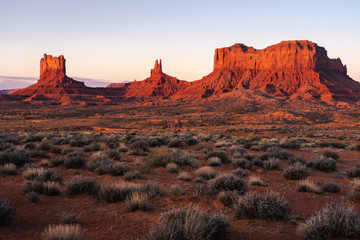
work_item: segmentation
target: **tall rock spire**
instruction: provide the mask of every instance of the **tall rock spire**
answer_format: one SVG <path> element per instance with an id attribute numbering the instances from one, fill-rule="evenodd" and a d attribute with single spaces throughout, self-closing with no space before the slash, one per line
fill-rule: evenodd
<path id="1" fill-rule="evenodd" d="M 162 63 L 160 58 L 160 61 L 156 60 L 155 63 L 155 65 L 153 69 L 151 69 L 151 77 L 154 76 L 158 76 L 162 74 L 163 74 L 162 69 Z"/>
<path id="2" fill-rule="evenodd" d="M 44 54 L 44 56 L 40 61 L 40 81 L 51 81 L 51 80 L 64 78 L 66 75 L 65 59 L 63 55 L 61 55 L 58 57 L 53 57 L 52 55 L 48 55 Z"/>

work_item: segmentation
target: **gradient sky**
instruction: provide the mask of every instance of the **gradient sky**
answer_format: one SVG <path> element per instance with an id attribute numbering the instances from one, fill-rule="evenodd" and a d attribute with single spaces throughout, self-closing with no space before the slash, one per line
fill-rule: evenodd
<path id="1" fill-rule="evenodd" d="M 214 48 L 231 46 L 235 43 L 241 43 L 261 49 L 284 40 L 311 40 L 326 48 L 331 58 L 341 58 L 348 68 L 348 74 L 354 79 L 360 81 L 360 30 L 360 1 L 318 0 L 305 1 L 255 0 L 248 1 L 176 0 L 120 0 L 116 1 L 106 0 L 63 0 L 59 1 L 21 0 L 0 0 L 0 76 L 33 77 L 39 78 L 39 62 L 44 53 L 55 55 L 63 54 L 67 60 L 67 75 L 71 77 L 91 78 L 114 82 L 141 80 L 147 78 L 156 58 L 163 59 L 163 70 L 168 74 L 186 80 L 198 80 L 212 71 Z"/>

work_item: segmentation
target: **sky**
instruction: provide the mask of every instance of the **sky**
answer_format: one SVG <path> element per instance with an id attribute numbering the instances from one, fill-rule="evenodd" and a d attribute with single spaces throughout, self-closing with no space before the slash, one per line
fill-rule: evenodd
<path id="1" fill-rule="evenodd" d="M 164 72 L 180 79 L 190 81 L 199 79 L 211 72 L 213 67 L 214 49 L 241 43 L 261 49 L 284 40 L 310 40 L 327 49 L 330 58 L 340 58 L 348 68 L 348 74 L 354 79 L 360 81 L 360 62 L 357 58 L 360 54 L 360 0 L 313 0 L 309 1 L 269 0 L 234 1 L 222 0 L 183 0 L 179 1 L 171 0 L 64 0 L 60 1 L 40 0 L 0 0 L 0 87 L 12 88 L 11 79 L 37 79 L 39 75 L 39 62 L 44 53 L 56 56 L 63 54 L 66 59 L 67 75 L 76 79 L 93 79 L 103 82 L 119 82 L 137 80 L 142 80 L 148 77 L 156 59 L 162 59 Z"/>

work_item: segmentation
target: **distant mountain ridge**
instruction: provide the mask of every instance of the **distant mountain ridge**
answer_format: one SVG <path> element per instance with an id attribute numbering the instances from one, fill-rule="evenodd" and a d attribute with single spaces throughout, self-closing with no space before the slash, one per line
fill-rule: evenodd
<path id="1" fill-rule="evenodd" d="M 186 97 L 206 98 L 242 89 L 259 90 L 270 96 L 282 96 L 287 98 L 312 99 L 317 99 L 325 101 L 343 100 L 358 101 L 360 97 L 360 84 L 352 79 L 347 74 L 347 69 L 340 59 L 330 59 L 325 49 L 310 41 L 304 40 L 300 41 L 284 41 L 266 48 L 258 50 L 243 44 L 236 44 L 230 47 L 215 49 L 213 72 L 199 80 L 192 82 L 183 81 L 162 72 L 162 61 L 156 60 L 154 68 L 150 73 L 150 77 L 142 81 L 135 81 L 128 83 L 116 83 L 108 85 L 107 88 L 91 88 L 82 83 L 66 76 L 65 58 L 63 56 L 55 57 L 45 54 L 40 63 L 40 78 L 37 83 L 13 93 L 30 95 L 35 94 L 73 94 L 106 95 L 125 97 L 172 97 L 177 98 Z"/>

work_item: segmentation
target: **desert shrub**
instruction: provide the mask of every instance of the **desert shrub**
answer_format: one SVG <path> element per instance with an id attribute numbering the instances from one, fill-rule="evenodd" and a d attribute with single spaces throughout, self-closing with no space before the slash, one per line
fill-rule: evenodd
<path id="1" fill-rule="evenodd" d="M 267 159 L 263 159 L 261 160 L 266 160 L 272 158 L 283 159 L 287 159 L 291 157 L 292 155 L 283 149 L 279 147 L 275 146 L 268 148 L 265 153 L 265 154 L 267 157 Z"/>
<path id="2" fill-rule="evenodd" d="M 251 170 L 253 165 L 254 164 L 250 161 L 245 159 L 234 159 L 232 160 L 232 164 L 235 168 L 239 168 Z"/>
<path id="3" fill-rule="evenodd" d="M 318 212 L 310 218 L 303 223 L 300 224 L 298 228 L 298 232 L 303 239 L 312 240 L 319 240 L 339 238 L 354 238 L 358 239 L 360 231 L 360 222 L 358 216 L 351 206 L 349 207 L 343 204 L 331 204 L 326 208 Z"/>
<path id="4" fill-rule="evenodd" d="M 22 188 L 25 193 L 34 192 L 38 193 L 39 194 L 44 194 L 49 196 L 53 196 L 61 194 L 60 193 L 60 185 L 56 182 L 52 182 L 48 181 L 44 182 L 36 181 L 26 181 L 23 186 L 23 188 Z"/>
<path id="5" fill-rule="evenodd" d="M 247 178 L 249 174 L 249 172 L 245 170 L 241 169 L 236 169 L 231 172 L 232 174 L 237 176 L 241 178 Z"/>
<path id="6" fill-rule="evenodd" d="M 219 151 L 212 151 L 207 153 L 206 158 L 207 160 L 213 157 L 216 157 L 220 158 L 222 163 L 228 163 L 230 161 L 227 154 L 225 153 L 227 152 Z"/>
<path id="7" fill-rule="evenodd" d="M 234 203 L 234 214 L 236 218 L 249 218 L 272 219 L 285 219 L 290 211 L 290 207 L 285 198 L 278 193 L 271 191 L 263 195 L 255 192 L 249 192 L 243 196 L 239 197 Z"/>
<path id="8" fill-rule="evenodd" d="M 90 161 L 88 161 L 86 165 L 88 170 L 92 171 L 100 175 L 105 174 L 110 174 L 114 176 L 121 176 L 125 174 L 126 172 L 130 171 L 130 168 L 124 163 L 115 161 L 110 159 L 106 154 L 102 153 L 98 154 L 96 154 L 92 157 Z"/>
<path id="9" fill-rule="evenodd" d="M 301 141 L 300 141 L 296 139 L 293 139 L 289 141 L 280 142 L 280 147 L 290 149 L 297 149 L 301 148 Z"/>
<path id="10" fill-rule="evenodd" d="M 357 179 L 351 182 L 351 188 L 349 194 L 349 199 L 352 201 L 356 202 L 360 202 L 360 180 L 358 179 Z"/>
<path id="11" fill-rule="evenodd" d="M 249 179 L 249 184 L 253 186 L 267 186 L 261 179 L 259 176 L 250 176 Z"/>
<path id="12" fill-rule="evenodd" d="M 147 154 L 145 153 L 149 151 L 149 144 L 147 140 L 138 138 L 140 139 L 135 139 L 133 143 L 132 143 L 130 147 L 133 155 L 142 155 Z"/>
<path id="13" fill-rule="evenodd" d="M 173 148 L 177 148 L 182 146 L 182 141 L 180 139 L 174 138 L 172 139 L 170 139 L 167 145 L 168 147 Z"/>
<path id="14" fill-rule="evenodd" d="M 146 163 L 152 167 L 165 166 L 169 163 L 174 163 L 181 166 L 185 165 L 189 165 L 195 168 L 199 167 L 198 166 L 198 162 L 196 158 L 193 154 L 187 153 L 184 152 L 180 150 L 174 151 L 169 149 L 163 148 L 162 148 L 152 153 L 150 161 Z"/>
<path id="15" fill-rule="evenodd" d="M 61 218 L 60 222 L 63 224 L 71 225 L 78 224 L 80 222 L 80 218 L 78 214 L 74 213 L 62 212 L 61 214 Z"/>
<path id="16" fill-rule="evenodd" d="M 162 214 L 160 220 L 160 224 L 152 228 L 147 239 L 151 240 L 174 239 L 178 239 L 191 240 L 195 239 L 199 240 L 212 239 L 218 239 L 224 237 L 224 234 L 228 232 L 230 227 L 230 223 L 228 219 L 221 214 L 215 214 L 209 216 L 201 211 L 195 208 L 190 208 L 186 209 L 173 210 Z"/>
<path id="17" fill-rule="evenodd" d="M 263 165 L 264 169 L 268 170 L 272 170 L 279 169 L 280 164 L 280 160 L 275 158 L 271 158 L 263 162 Z"/>
<path id="18" fill-rule="evenodd" d="M 104 200 L 109 203 L 112 203 L 125 200 L 131 193 L 138 192 L 143 192 L 143 190 L 142 185 L 137 184 L 129 182 L 113 182 L 111 183 L 105 183 L 101 184 L 99 191 L 99 195 L 100 199 Z"/>
<path id="19" fill-rule="evenodd" d="M 26 195 L 28 200 L 33 203 L 37 203 L 39 200 L 41 196 L 39 193 L 35 192 L 31 191 L 33 192 L 28 192 Z"/>
<path id="20" fill-rule="evenodd" d="M 328 172 L 337 170 L 336 169 L 336 162 L 335 160 L 331 158 L 327 158 L 323 156 L 317 156 L 319 157 L 315 157 L 315 158 L 312 162 L 312 168 L 322 171 Z"/>
<path id="21" fill-rule="evenodd" d="M 6 224 L 10 223 L 13 219 L 13 218 L 15 211 L 14 207 L 11 205 L 7 199 L 0 199 L 0 225 Z"/>
<path id="22" fill-rule="evenodd" d="M 300 163 L 295 163 L 295 165 L 291 166 L 290 166 L 283 171 L 283 177 L 288 180 L 301 180 L 307 178 L 309 175 L 309 173 L 306 167 Z"/>
<path id="23" fill-rule="evenodd" d="M 83 239 L 84 233 L 83 229 L 78 225 L 49 225 L 44 231 L 42 234 L 42 239 L 45 240 L 79 240 Z"/>
<path id="24" fill-rule="evenodd" d="M 240 196 L 238 192 L 236 191 L 222 191 L 218 193 L 216 197 L 217 197 L 217 200 L 221 202 L 224 206 L 228 207 L 232 207 L 237 198 Z"/>
<path id="25" fill-rule="evenodd" d="M 166 171 L 170 173 L 178 173 L 179 170 L 177 164 L 173 163 L 168 163 L 166 166 Z"/>
<path id="26" fill-rule="evenodd" d="M 127 181 L 132 181 L 136 179 L 141 179 L 143 178 L 141 172 L 139 171 L 135 171 L 133 172 L 128 172 L 124 174 L 124 180 Z"/>
<path id="27" fill-rule="evenodd" d="M 12 163 L 7 163 L 9 164 L 1 165 L 0 166 L 0 175 L 15 175 L 16 173 L 16 165 Z"/>
<path id="28" fill-rule="evenodd" d="M 64 166 L 69 169 L 72 168 L 83 168 L 85 165 L 85 161 L 81 152 L 75 151 L 70 153 L 69 153 L 64 161 Z"/>
<path id="29" fill-rule="evenodd" d="M 52 158 L 51 161 L 52 166 L 54 167 L 59 166 L 64 164 L 65 158 L 63 157 L 55 157 L 57 158 Z"/>
<path id="30" fill-rule="evenodd" d="M 89 177 L 79 177 L 73 179 L 69 182 L 66 185 L 66 194 L 69 196 L 74 196 L 79 194 L 83 194 L 96 195 L 99 189 L 99 184 L 96 179 Z"/>
<path id="31" fill-rule="evenodd" d="M 90 144 L 83 147 L 83 151 L 85 152 L 98 151 L 100 150 L 100 147 L 98 143 L 97 142 L 94 142 L 90 143 Z"/>
<path id="32" fill-rule="evenodd" d="M 34 180 L 42 182 L 50 181 L 55 182 L 62 182 L 62 177 L 60 173 L 54 170 L 50 169 L 46 169 L 39 167 L 41 168 L 29 168 L 23 171 L 23 172 L 22 176 L 27 180 Z"/>
<path id="33" fill-rule="evenodd" d="M 331 158 L 335 160 L 338 160 L 340 156 L 339 155 L 337 152 L 335 152 L 327 150 L 327 152 L 326 150 L 323 154 L 323 156 L 327 158 Z"/>
<path id="34" fill-rule="evenodd" d="M 241 147 L 237 146 L 233 146 L 229 148 L 229 150 L 232 156 L 235 157 L 244 157 L 244 156 L 247 152 L 247 150 Z"/>
<path id="35" fill-rule="evenodd" d="M 290 157 L 288 160 L 289 165 L 296 165 L 294 164 L 299 163 L 305 165 L 307 164 L 306 160 L 302 159 L 304 158 L 296 157 Z"/>
<path id="36" fill-rule="evenodd" d="M 50 158 L 50 157 L 46 151 L 42 150 L 39 150 L 37 149 L 31 153 L 31 157 L 34 158 Z"/>
<path id="37" fill-rule="evenodd" d="M 349 150 L 360 151 L 360 144 L 354 144 L 348 147 Z"/>
<path id="38" fill-rule="evenodd" d="M 31 150 L 36 148 L 36 145 L 33 143 L 29 143 L 25 144 L 24 148 L 27 149 Z"/>
<path id="39" fill-rule="evenodd" d="M 125 202 L 126 207 L 128 211 L 132 212 L 138 210 L 144 211 L 147 210 L 148 206 L 148 197 L 146 193 L 132 192 L 127 198 Z"/>
<path id="40" fill-rule="evenodd" d="M 87 141 L 81 138 L 78 138 L 70 140 L 69 145 L 72 147 L 77 147 L 81 148 L 87 145 Z"/>
<path id="41" fill-rule="evenodd" d="M 181 172 L 178 177 L 179 180 L 186 181 L 191 181 L 191 177 L 190 173 L 186 172 Z"/>
<path id="42" fill-rule="evenodd" d="M 328 182 L 324 184 L 322 188 L 322 192 L 338 193 L 341 191 L 341 188 L 337 183 L 333 182 Z"/>
<path id="43" fill-rule="evenodd" d="M 308 192 L 318 194 L 322 193 L 321 192 L 321 191 L 312 181 L 308 180 L 302 180 L 297 183 L 297 188 L 298 192 Z"/>
<path id="44" fill-rule="evenodd" d="M 213 158 L 209 158 L 207 161 L 207 164 L 210 166 L 220 166 L 221 164 L 221 159 L 217 157 L 211 157 Z"/>
<path id="45" fill-rule="evenodd" d="M 119 151 L 115 149 L 110 149 L 103 152 L 112 160 L 119 161 L 121 160 L 121 155 Z"/>
<path id="46" fill-rule="evenodd" d="M 217 174 L 215 170 L 215 169 L 211 168 L 213 167 L 207 166 L 203 166 L 205 167 L 202 167 L 196 170 L 195 172 L 197 176 L 207 180 L 210 179 L 215 178 Z"/>
<path id="47" fill-rule="evenodd" d="M 346 175 L 351 178 L 360 178 L 360 169 L 359 167 L 355 167 L 353 168 L 349 169 L 351 170 L 346 171 Z"/>
<path id="48" fill-rule="evenodd" d="M 328 147 L 341 148 L 345 148 L 347 145 L 343 143 L 339 142 L 321 142 L 316 144 L 318 145 L 316 146 L 323 147 Z"/>
<path id="49" fill-rule="evenodd" d="M 241 178 L 235 175 L 228 174 L 224 174 L 219 176 L 214 179 L 210 180 L 209 185 L 208 183 L 209 188 L 212 193 L 216 194 L 222 191 L 237 191 L 240 193 L 238 194 L 243 194 L 247 191 L 247 187 L 245 181 Z"/>
<path id="50" fill-rule="evenodd" d="M 123 144 L 120 144 L 119 148 L 117 150 L 120 152 L 128 152 L 128 148 L 124 145 L 126 144 L 121 143 Z"/>
<path id="51" fill-rule="evenodd" d="M 16 150 L 10 150 L 0 153 L 0 165 L 4 165 L 10 163 L 12 163 L 18 166 L 22 166 L 27 163 L 31 163 L 30 154 L 25 150 L 20 150 L 14 149 Z"/>
<path id="52" fill-rule="evenodd" d="M 198 144 L 199 142 L 196 138 L 192 137 L 188 137 L 190 138 L 185 138 L 184 141 L 186 144 L 190 146 Z"/>

